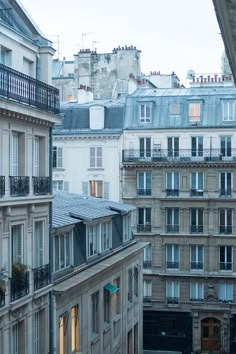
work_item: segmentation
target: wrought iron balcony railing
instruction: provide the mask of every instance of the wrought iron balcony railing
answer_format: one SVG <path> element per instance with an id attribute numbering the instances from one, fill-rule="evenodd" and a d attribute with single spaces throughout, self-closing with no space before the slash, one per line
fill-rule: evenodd
<path id="1" fill-rule="evenodd" d="M 232 234 L 232 225 L 220 225 L 219 228 L 219 233 L 224 234 Z"/>
<path id="2" fill-rule="evenodd" d="M 137 226 L 137 232 L 151 232 L 151 224 L 140 224 L 138 225 Z"/>
<path id="3" fill-rule="evenodd" d="M 137 194 L 140 196 L 151 196 L 151 189 L 149 188 L 145 188 L 147 189 L 139 189 L 137 190 Z"/>
<path id="4" fill-rule="evenodd" d="M 33 270 L 34 274 L 34 290 L 37 290 L 42 288 L 48 285 L 49 283 L 50 277 L 49 268 L 49 264 L 36 268 Z"/>
<path id="5" fill-rule="evenodd" d="M 199 262 L 193 261 L 190 263 L 191 269 L 192 270 L 203 270 L 203 262 Z"/>
<path id="6" fill-rule="evenodd" d="M 197 302 L 202 302 L 205 300 L 202 298 L 190 298 L 190 301 Z"/>
<path id="7" fill-rule="evenodd" d="M 5 193 L 5 176 L 0 176 L 0 196 L 3 196 Z"/>
<path id="8" fill-rule="evenodd" d="M 179 225 L 175 224 L 169 224 L 167 225 L 166 226 L 166 232 L 168 233 L 172 232 L 176 233 L 179 232 Z"/>
<path id="9" fill-rule="evenodd" d="M 167 150 L 169 149 L 157 149 L 147 150 L 131 149 L 123 150 L 123 162 L 168 162 L 172 161 L 173 162 L 197 162 L 197 161 L 201 162 L 205 161 L 209 162 L 226 161 L 236 161 L 236 149 L 232 149 L 229 151 L 223 151 L 223 153 L 220 148 L 218 149 L 204 149 L 197 157 L 195 152 L 191 149 Z"/>
<path id="10" fill-rule="evenodd" d="M 50 186 L 50 177 L 33 177 L 33 190 L 34 194 L 38 195 L 42 195 L 49 194 L 51 189 Z"/>
<path id="11" fill-rule="evenodd" d="M 143 303 L 146 304 L 151 304 L 152 300 L 152 297 L 150 296 L 143 296 Z"/>
<path id="12" fill-rule="evenodd" d="M 28 194 L 29 194 L 29 177 L 25 176 L 10 176 L 10 192 L 11 196 L 24 196 Z"/>
<path id="13" fill-rule="evenodd" d="M 203 196 L 204 193 L 203 190 L 195 189 L 191 189 L 190 191 L 190 195 L 193 197 L 199 197 Z"/>
<path id="14" fill-rule="evenodd" d="M 232 269 L 232 262 L 220 262 L 220 270 L 231 271 Z"/>
<path id="15" fill-rule="evenodd" d="M 190 228 L 190 232 L 193 233 L 203 233 L 203 225 L 191 225 Z"/>
<path id="16" fill-rule="evenodd" d="M 59 113 L 59 90 L 40 81 L 33 78 L 13 69 L 2 64 L 0 64 L 0 96 L 10 99 L 16 100 L 18 102 L 39 108 L 39 109 L 57 114 Z"/>
<path id="17" fill-rule="evenodd" d="M 3 307 L 5 304 L 5 292 L 0 289 L 0 307 Z"/>
<path id="18" fill-rule="evenodd" d="M 143 268 L 148 269 L 146 268 L 151 268 L 152 266 L 152 261 L 150 260 L 144 260 L 143 263 Z"/>
<path id="19" fill-rule="evenodd" d="M 179 302 L 179 297 L 167 297 L 166 300 L 167 304 L 178 304 Z"/>
<path id="20" fill-rule="evenodd" d="M 166 189 L 166 195 L 169 196 L 174 197 L 179 196 L 179 189 Z"/>
<path id="21" fill-rule="evenodd" d="M 167 269 L 179 269 L 179 261 L 167 261 L 166 263 Z"/>
<path id="22" fill-rule="evenodd" d="M 10 284 L 11 292 L 10 290 L 11 296 L 11 301 L 14 301 L 25 296 L 29 293 L 29 272 L 27 271 L 25 272 L 20 274 L 19 276 L 11 278 L 10 280 Z"/>
<path id="23" fill-rule="evenodd" d="M 232 192 L 231 188 L 227 188 L 225 189 L 220 189 L 220 195 L 223 196 L 232 196 Z"/>

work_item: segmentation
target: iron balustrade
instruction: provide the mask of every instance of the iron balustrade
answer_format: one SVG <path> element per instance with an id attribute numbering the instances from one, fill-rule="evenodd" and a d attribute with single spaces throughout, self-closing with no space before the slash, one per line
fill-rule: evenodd
<path id="1" fill-rule="evenodd" d="M 6 195 L 5 194 L 5 176 L 0 176 L 0 196 Z"/>
<path id="2" fill-rule="evenodd" d="M 203 149 L 202 153 L 197 155 L 192 149 L 181 149 L 177 150 L 159 149 L 146 150 L 132 149 L 125 149 L 122 154 L 123 156 L 123 162 L 184 162 L 211 162 L 236 161 L 236 149 L 231 149 L 231 153 L 227 154 L 221 152 L 221 149 Z"/>
<path id="3" fill-rule="evenodd" d="M 203 195 L 203 190 L 193 189 L 190 190 L 190 195 L 193 197 L 202 197 Z"/>
<path id="4" fill-rule="evenodd" d="M 179 189 L 166 189 L 166 195 L 169 196 L 174 197 L 179 196 Z"/>
<path id="5" fill-rule="evenodd" d="M 148 269 L 146 268 L 151 268 L 152 266 L 152 261 L 148 260 L 150 261 L 147 260 L 144 260 L 143 263 L 143 268 Z"/>
<path id="6" fill-rule="evenodd" d="M 36 107 L 45 111 L 54 113 L 59 115 L 59 90 L 49 85 L 24 74 L 9 67 L 2 64 L 0 64 L 0 96 L 4 97 L 8 99 L 12 99 L 17 101 L 21 103 Z"/>
<path id="7" fill-rule="evenodd" d="M 179 225 L 175 224 L 176 225 L 170 224 L 169 223 L 166 227 L 166 231 L 167 233 L 172 232 L 176 233 L 179 232 Z"/>
<path id="8" fill-rule="evenodd" d="M 150 296 L 143 296 L 143 303 L 147 304 L 148 302 L 150 304 L 152 301 L 152 297 Z"/>
<path id="9" fill-rule="evenodd" d="M 145 188 L 147 189 L 138 189 L 137 191 L 139 196 L 151 196 L 151 189 L 149 188 Z"/>
<path id="10" fill-rule="evenodd" d="M 201 262 L 191 261 L 190 266 L 192 271 L 193 270 L 203 270 L 203 262 Z"/>
<path id="11" fill-rule="evenodd" d="M 137 232 L 151 232 L 151 224 L 140 224 L 138 225 L 137 226 Z"/>
<path id="12" fill-rule="evenodd" d="M 24 196 L 29 194 L 29 177 L 25 176 L 10 176 L 10 192 L 11 196 Z"/>
<path id="13" fill-rule="evenodd" d="M 50 177 L 33 177 L 33 193 L 38 195 L 42 195 L 49 194 L 51 190 L 50 181 Z"/>
<path id="14" fill-rule="evenodd" d="M 219 233 L 226 234 L 232 234 L 232 225 L 220 225 L 219 228 Z"/>
<path id="15" fill-rule="evenodd" d="M 231 271 L 232 269 L 232 262 L 220 262 L 220 270 Z"/>
<path id="16" fill-rule="evenodd" d="M 14 301 L 27 295 L 28 293 L 29 295 L 29 272 L 27 271 L 19 275 L 21 276 L 14 277 L 10 279 L 10 289 L 11 289 L 10 293 L 11 301 Z"/>
<path id="17" fill-rule="evenodd" d="M 50 264 L 46 264 L 46 265 L 36 268 L 33 270 L 34 274 L 34 289 L 35 291 L 44 287 L 48 285 L 50 280 L 49 265 Z"/>
<path id="18" fill-rule="evenodd" d="M 221 187 L 220 191 L 220 195 L 223 196 L 231 196 L 232 195 L 232 191 L 231 188 L 223 189 Z"/>
<path id="19" fill-rule="evenodd" d="M 167 269 L 179 269 L 179 261 L 167 261 Z"/>
<path id="20" fill-rule="evenodd" d="M 203 233 L 203 225 L 191 225 L 190 228 L 190 232 L 193 233 Z"/>
<path id="21" fill-rule="evenodd" d="M 205 300 L 202 298 L 190 298 L 190 301 L 195 302 L 202 302 Z"/>
<path id="22" fill-rule="evenodd" d="M 3 307 L 5 304 L 5 292 L 0 289 L 0 307 Z"/>
<path id="23" fill-rule="evenodd" d="M 166 298 L 167 304 L 178 304 L 179 302 L 179 298 L 177 297 L 168 297 Z"/>

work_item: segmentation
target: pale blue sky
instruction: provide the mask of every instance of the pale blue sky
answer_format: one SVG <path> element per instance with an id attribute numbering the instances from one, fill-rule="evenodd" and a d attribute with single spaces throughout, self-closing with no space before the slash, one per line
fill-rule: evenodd
<path id="1" fill-rule="evenodd" d="M 161 71 L 161 73 L 170 74 L 173 70 L 184 81 L 187 71 L 192 68 L 197 73 L 207 73 L 220 72 L 221 66 L 221 57 L 223 50 L 223 44 L 215 14 L 212 0 L 79 0 L 21 0 L 22 4 L 46 36 L 56 42 L 59 35 L 59 45 L 60 59 L 64 56 L 68 59 L 72 59 L 74 54 L 82 47 L 82 33 L 91 33 L 83 36 L 83 48 L 94 47 L 100 52 L 110 52 L 114 47 L 133 44 L 142 51 L 141 58 L 141 70 L 147 74 L 151 71 Z M 57 50 L 57 42 L 53 45 Z"/>

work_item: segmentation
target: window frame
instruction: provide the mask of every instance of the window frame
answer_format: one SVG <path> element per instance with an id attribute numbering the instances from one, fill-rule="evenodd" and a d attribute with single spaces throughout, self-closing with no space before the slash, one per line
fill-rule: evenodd
<path id="1" fill-rule="evenodd" d="M 62 147 L 55 145 L 52 149 L 52 168 L 55 169 L 63 169 L 63 147 Z"/>
<path id="2" fill-rule="evenodd" d="M 166 192 L 167 196 L 176 197 L 174 196 L 179 196 L 179 172 L 171 171 L 173 172 L 166 172 Z"/>
<path id="3" fill-rule="evenodd" d="M 203 271 L 204 269 L 204 246 L 202 245 L 190 245 L 190 267 L 191 271 Z"/>
<path id="4" fill-rule="evenodd" d="M 99 291 L 97 291 L 92 294 L 91 295 L 91 310 L 92 314 L 91 323 L 91 329 L 92 333 L 97 334 L 99 333 L 99 298 L 100 296 Z"/>
<path id="5" fill-rule="evenodd" d="M 219 282 L 218 285 L 218 295 L 219 301 L 226 302 L 233 302 L 233 283 L 223 282 Z M 228 295 L 229 290 L 232 296 L 228 296 L 229 294 Z M 223 293 L 223 296 L 221 296 L 221 293 Z"/>
<path id="6" fill-rule="evenodd" d="M 168 233 L 173 232 L 177 233 L 179 232 L 180 220 L 180 212 L 179 208 L 173 207 L 167 207 L 166 210 L 166 232 Z M 171 223 L 169 224 L 168 222 L 170 219 Z"/>
<path id="7" fill-rule="evenodd" d="M 232 246 L 222 245 L 220 246 L 219 247 L 219 270 L 222 271 L 228 271 L 232 272 L 233 270 L 233 248 Z M 229 254 L 228 252 L 229 250 Z"/>
<path id="8" fill-rule="evenodd" d="M 179 270 L 180 268 L 180 249 L 179 245 L 173 244 L 166 244 L 166 269 L 169 270 L 169 269 L 174 270 Z"/>
<path id="9" fill-rule="evenodd" d="M 227 122 L 231 122 L 235 120 L 236 104 L 236 100 L 232 99 L 222 99 L 221 102 L 221 109 L 222 121 Z M 230 110 L 232 114 L 230 116 Z"/>
<path id="10" fill-rule="evenodd" d="M 188 118 L 189 122 L 199 122 L 201 121 L 202 109 L 202 102 L 197 100 L 196 101 L 192 101 L 188 103 Z"/>
<path id="11" fill-rule="evenodd" d="M 204 283 L 200 281 L 191 281 L 190 284 L 190 301 L 196 301 L 203 302 L 204 300 Z"/>
<path id="12" fill-rule="evenodd" d="M 103 167 L 103 147 L 101 146 L 90 146 L 89 149 L 89 164 L 90 168 L 95 169 L 102 169 Z"/>
<path id="13" fill-rule="evenodd" d="M 69 268 L 73 265 L 74 261 L 73 256 L 73 230 L 71 230 L 66 232 L 58 234 L 55 234 L 53 239 L 54 245 L 53 243 L 54 255 L 54 273 L 59 272 Z M 56 239 L 58 239 L 58 248 L 56 245 Z M 58 255 L 55 254 L 58 253 Z"/>
<path id="14" fill-rule="evenodd" d="M 137 171 L 137 194 L 140 196 L 151 196 L 152 192 L 152 171 Z"/>
<path id="15" fill-rule="evenodd" d="M 177 304 L 179 303 L 180 295 L 180 282 L 175 280 L 171 280 L 173 281 L 166 281 L 166 298 L 167 304 Z M 170 293 L 169 291 L 170 289 Z"/>
<path id="16" fill-rule="evenodd" d="M 143 103 L 139 103 L 139 117 L 140 123 L 151 123 L 152 121 L 152 103 L 150 102 L 141 102 Z"/>

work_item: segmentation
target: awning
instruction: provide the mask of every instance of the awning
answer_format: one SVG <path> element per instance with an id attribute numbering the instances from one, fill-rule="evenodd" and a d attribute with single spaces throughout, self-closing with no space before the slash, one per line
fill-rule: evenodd
<path id="1" fill-rule="evenodd" d="M 104 289 L 108 291 L 112 294 L 116 293 L 119 289 L 119 288 L 115 286 L 110 283 L 109 283 L 105 285 L 104 288 Z"/>

